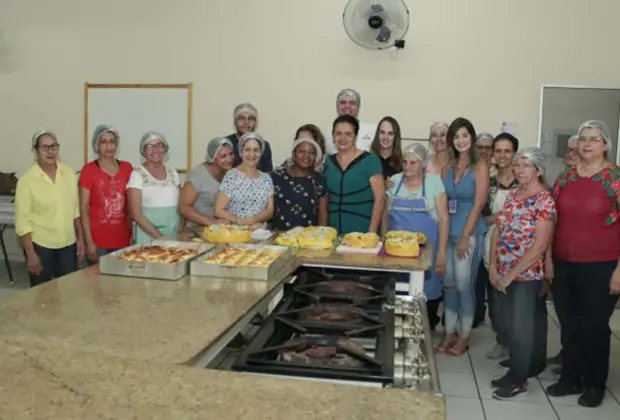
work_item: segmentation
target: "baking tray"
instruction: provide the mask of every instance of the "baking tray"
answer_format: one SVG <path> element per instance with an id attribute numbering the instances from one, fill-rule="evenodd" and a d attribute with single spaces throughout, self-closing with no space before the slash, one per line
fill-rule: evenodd
<path id="1" fill-rule="evenodd" d="M 214 247 L 214 244 L 206 243 L 186 242 L 171 240 L 160 240 L 151 241 L 143 244 L 137 244 L 114 252 L 101 257 L 99 261 L 99 269 L 101 274 L 117 275 L 121 276 L 147 278 L 163 280 L 177 280 L 189 274 L 189 265 L 192 260 L 202 255 Z M 172 264 L 130 261 L 123 260 L 117 257 L 125 252 L 145 246 L 154 246 L 156 245 L 167 247 L 177 247 L 185 249 L 198 249 L 200 254 L 182 262 Z"/>
<path id="2" fill-rule="evenodd" d="M 225 278 L 234 278 L 266 281 L 271 279 L 292 257 L 291 249 L 287 247 L 278 245 L 248 244 L 231 244 L 227 245 L 219 245 L 204 254 L 190 263 L 190 274 L 193 276 L 203 276 Z M 231 265 L 211 264 L 204 262 L 204 260 L 219 251 L 226 248 L 235 248 L 256 249 L 263 250 L 267 249 L 284 250 L 283 254 L 281 255 L 267 267 L 247 267 Z"/>

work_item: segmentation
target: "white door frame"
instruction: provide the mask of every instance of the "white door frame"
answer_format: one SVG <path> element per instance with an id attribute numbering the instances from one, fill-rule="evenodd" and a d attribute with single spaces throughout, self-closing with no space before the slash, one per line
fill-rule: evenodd
<path id="1" fill-rule="evenodd" d="M 544 88 L 549 88 L 582 89 L 601 90 L 615 90 L 620 92 L 620 87 L 591 86 L 573 85 L 544 84 L 543 84 L 540 89 L 539 111 L 538 132 L 537 147 L 541 148 L 542 138 L 542 122 L 543 106 Z M 618 163 L 620 160 L 620 144 L 616 144 L 616 158 L 615 163 Z M 620 112 L 618 116 L 619 123 L 619 127 L 617 135 L 618 143 L 620 143 Z"/>

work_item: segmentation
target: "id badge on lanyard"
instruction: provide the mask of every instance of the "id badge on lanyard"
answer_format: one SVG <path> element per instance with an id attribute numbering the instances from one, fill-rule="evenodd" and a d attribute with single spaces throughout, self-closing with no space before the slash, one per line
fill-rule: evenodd
<path id="1" fill-rule="evenodd" d="M 449 214 L 456 214 L 457 212 L 457 200 L 454 198 L 450 198 L 448 201 L 448 208 Z"/>

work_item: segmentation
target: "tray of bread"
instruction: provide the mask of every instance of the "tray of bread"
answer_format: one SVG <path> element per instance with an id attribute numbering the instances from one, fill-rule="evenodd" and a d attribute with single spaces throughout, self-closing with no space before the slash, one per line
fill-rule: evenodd
<path id="1" fill-rule="evenodd" d="M 114 252 L 101 257 L 99 261 L 99 270 L 103 274 L 148 278 L 166 280 L 177 280 L 189 274 L 189 262 L 213 248 L 213 244 L 189 242 L 182 242 L 170 240 L 154 240 L 147 243 L 134 245 Z"/>
<path id="2" fill-rule="evenodd" d="M 243 225 L 223 224 L 218 224 L 205 227 L 203 233 L 203 239 L 210 243 L 216 244 L 239 243 L 247 243 L 252 241 L 252 230 L 250 226 Z"/>
<path id="3" fill-rule="evenodd" d="M 249 244 L 230 244 L 217 246 L 202 256 L 192 261 L 190 265 L 190 275 L 228 278 L 237 278 L 259 280 L 268 280 L 293 257 L 289 247 L 277 245 Z"/>
<path id="4" fill-rule="evenodd" d="M 375 233 L 368 232 L 364 233 L 360 232 L 352 232 L 343 235 L 340 245 L 336 248 L 336 252 L 341 253 L 360 253 L 372 255 L 377 255 L 383 244 L 380 240 L 380 237 Z"/>
<path id="5" fill-rule="evenodd" d="M 389 231 L 385 236 L 384 246 L 383 249 L 386 255 L 398 257 L 407 257 L 412 258 L 419 257 L 421 253 L 421 247 L 426 246 L 426 237 L 423 233 L 404 231 Z"/>

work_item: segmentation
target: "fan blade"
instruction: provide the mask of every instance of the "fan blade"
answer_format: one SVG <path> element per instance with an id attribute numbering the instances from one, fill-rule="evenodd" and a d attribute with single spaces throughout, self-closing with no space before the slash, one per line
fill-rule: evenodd
<path id="1" fill-rule="evenodd" d="M 373 14 L 379 14 L 383 12 L 384 12 L 384 7 L 380 4 L 374 4 L 370 7 Z"/>
<path id="2" fill-rule="evenodd" d="M 382 26 L 380 29 L 376 39 L 378 42 L 385 43 L 389 41 L 391 37 L 391 30 L 386 26 Z"/>

